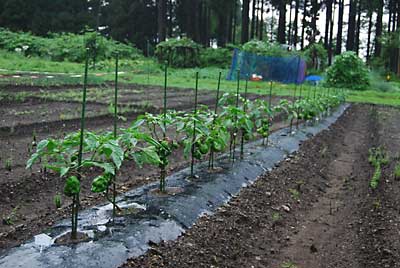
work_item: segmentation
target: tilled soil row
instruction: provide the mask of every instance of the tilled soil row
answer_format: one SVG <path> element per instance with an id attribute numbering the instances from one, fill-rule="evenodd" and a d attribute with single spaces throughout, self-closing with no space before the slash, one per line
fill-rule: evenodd
<path id="1" fill-rule="evenodd" d="M 379 144 L 382 139 L 377 139 L 378 135 L 390 136 L 396 133 L 398 127 L 386 128 L 383 133 L 377 117 L 371 116 L 371 110 L 380 108 L 363 105 L 354 105 L 328 130 L 322 132 L 302 145 L 300 151 L 282 163 L 279 167 L 259 178 L 255 184 L 243 190 L 239 195 L 213 215 L 203 217 L 177 241 L 153 245 L 151 250 L 145 255 L 128 261 L 123 267 L 290 267 L 306 268 L 337 267 L 399 267 L 398 256 L 398 207 L 399 197 L 395 195 L 400 183 L 391 180 L 387 190 L 371 192 L 369 181 L 374 170 L 368 162 L 368 151 L 370 147 Z M 373 194 L 380 195 L 383 213 L 379 214 L 370 209 L 375 198 Z M 387 120 L 391 126 L 399 125 L 393 120 Z M 380 187 L 386 187 L 385 181 Z"/>

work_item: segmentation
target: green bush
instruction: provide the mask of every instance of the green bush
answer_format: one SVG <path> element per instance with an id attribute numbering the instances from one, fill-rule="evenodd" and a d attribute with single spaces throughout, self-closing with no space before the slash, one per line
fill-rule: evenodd
<path id="1" fill-rule="evenodd" d="M 306 48 L 303 54 L 305 56 L 308 68 L 310 69 L 317 70 L 323 70 L 326 68 L 327 62 L 328 54 L 326 50 L 323 45 L 318 43 L 314 43 Z"/>
<path id="2" fill-rule="evenodd" d="M 162 42 L 157 45 L 155 53 L 160 63 L 168 61 L 171 66 L 176 67 L 180 67 L 187 68 L 199 66 L 200 60 L 200 55 L 201 45 L 197 44 L 192 40 L 188 38 L 182 38 L 180 39 L 171 39 L 167 41 Z"/>
<path id="3" fill-rule="evenodd" d="M 201 66 L 206 67 L 212 66 L 222 68 L 226 68 L 230 66 L 232 61 L 232 57 L 233 51 L 232 49 L 224 48 L 216 48 L 218 49 L 210 48 L 205 48 L 207 49 L 202 49 L 200 53 L 200 58 Z"/>
<path id="4" fill-rule="evenodd" d="M 54 61 L 84 62 L 86 53 L 85 50 L 86 47 L 92 48 L 92 56 L 94 56 L 94 50 L 96 55 L 96 60 L 99 61 L 113 58 L 116 52 L 119 52 L 121 58 L 132 59 L 136 59 L 141 56 L 140 52 L 131 44 L 123 44 L 113 40 L 104 37 L 94 32 L 88 32 L 79 35 L 70 33 L 54 34 L 49 34 L 48 38 L 35 36 L 29 33 L 19 32 L 12 32 L 6 29 L 0 28 L 0 49 L 4 49 L 9 51 L 21 53 L 26 56 L 35 56 L 47 58 Z"/>
<path id="5" fill-rule="evenodd" d="M 340 55 L 336 56 L 333 65 L 327 69 L 326 74 L 326 85 L 330 87 L 345 88 L 356 90 L 365 90 L 369 88 L 370 83 L 367 69 L 363 61 L 353 52 L 345 52 Z"/>
<path id="6" fill-rule="evenodd" d="M 280 44 L 270 43 L 265 42 L 257 40 L 251 40 L 243 45 L 242 48 L 243 51 L 248 52 L 259 55 L 268 56 L 280 57 L 289 56 L 293 56 L 297 55 L 297 52 L 293 51 L 289 51 L 281 46 Z"/>

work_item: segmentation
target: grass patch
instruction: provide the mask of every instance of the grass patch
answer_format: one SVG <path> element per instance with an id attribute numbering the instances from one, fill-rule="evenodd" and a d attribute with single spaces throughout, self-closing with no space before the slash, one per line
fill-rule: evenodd
<path id="1" fill-rule="evenodd" d="M 83 76 L 84 64 L 67 62 L 56 62 L 36 57 L 27 58 L 19 54 L 0 50 L 0 64 L 1 68 L 6 70 L 0 70 L 0 74 L 14 74 L 18 71 L 31 72 L 29 71 L 44 72 L 49 72 L 48 76 L 55 76 L 51 78 L 43 77 L 33 79 L 28 76 L 19 78 L 7 77 L 0 78 L 0 84 L 11 84 L 47 86 L 74 84 L 83 84 Z M 142 58 L 135 60 L 122 60 L 120 66 L 120 70 L 125 73 L 120 75 L 120 82 L 133 83 L 145 85 L 163 86 L 164 82 L 163 66 L 157 63 L 154 59 Z M 216 90 L 217 86 L 217 81 L 220 71 L 224 79 L 227 75 L 229 70 L 215 67 L 209 67 L 205 68 L 195 68 L 183 69 L 169 68 L 168 73 L 168 87 L 190 88 L 194 88 L 195 84 L 195 73 L 199 71 L 199 89 L 206 90 Z M 396 106 L 400 106 L 400 83 L 396 82 L 383 82 L 384 87 L 379 82 L 372 90 L 358 91 L 351 91 L 347 90 L 347 98 L 348 102 Z M 90 70 L 88 79 L 90 84 L 99 84 L 109 81 L 113 81 L 114 76 L 113 72 L 114 68 L 112 59 L 98 64 L 98 70 Z M 299 96 L 301 87 L 302 96 L 308 96 L 313 97 L 315 92 L 316 96 L 330 92 L 337 89 L 330 89 L 308 85 L 305 85 L 297 87 L 296 95 Z M 295 92 L 296 86 L 292 84 L 288 85 L 274 82 L 272 93 L 275 96 L 293 96 Z M 269 92 L 270 83 L 266 82 L 250 82 L 248 84 L 248 92 L 253 93 L 267 95 Z M 236 92 L 237 82 L 223 79 L 221 86 L 221 90 L 228 92 Z M 241 92 L 243 93 L 245 83 L 241 80 Z M 81 77 L 70 77 L 79 75 Z"/>

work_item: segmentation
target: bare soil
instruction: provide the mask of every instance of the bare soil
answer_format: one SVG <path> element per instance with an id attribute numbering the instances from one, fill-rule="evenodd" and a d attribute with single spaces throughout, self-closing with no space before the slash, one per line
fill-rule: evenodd
<path id="1" fill-rule="evenodd" d="M 202 217 L 198 222 L 176 241 L 154 245 L 146 255 L 128 261 L 123 267 L 218 267 L 325 268 L 336 267 L 357 268 L 400 267 L 400 224 L 400 181 L 394 178 L 393 170 L 399 159 L 400 139 L 398 135 L 400 128 L 400 113 L 399 109 L 364 105 L 353 105 L 330 129 L 303 143 L 300 151 L 289 158 L 272 171 L 259 178 L 255 184 L 242 190 L 239 195 L 213 215 Z M 368 149 L 379 146 L 384 147 L 391 156 L 390 164 L 384 167 L 382 176 L 378 189 L 373 190 L 368 186 L 374 170 L 368 161 Z"/>
<path id="2" fill-rule="evenodd" d="M 42 232 L 59 220 L 69 216 L 70 199 L 62 195 L 63 203 L 61 209 L 55 209 L 54 196 L 63 191 L 64 180 L 50 173 L 44 174 L 39 172 L 39 168 L 35 167 L 31 170 L 25 170 L 26 162 L 30 155 L 29 147 L 35 134 L 37 141 L 49 137 L 58 137 L 79 129 L 80 122 L 78 118 L 66 120 L 59 119 L 59 114 L 64 111 L 80 112 L 80 104 L 76 102 L 62 102 L 46 101 L 38 98 L 24 100 L 20 102 L 4 102 L 3 115 L 13 108 L 16 112 L 7 114 L 4 118 L 4 126 L 0 128 L 0 250 L 9 248 L 20 244 L 34 235 Z M 147 165 L 143 168 L 137 168 L 134 163 L 127 163 L 123 167 L 118 177 L 118 191 L 123 192 L 158 179 L 159 169 Z M 93 107 L 93 116 L 87 119 L 87 129 L 95 131 L 109 130 L 112 126 L 112 117 L 108 115 L 100 116 L 96 114 L 96 108 L 103 108 L 103 104 L 90 103 L 88 107 Z M 192 96 L 181 89 L 169 89 L 169 109 L 192 109 Z M 82 209 L 105 201 L 104 197 L 90 193 L 91 179 L 97 170 L 88 170 L 88 178 L 84 177 L 82 181 Z M 183 156 L 182 151 L 177 150 L 171 158 L 170 173 L 187 166 L 188 162 Z M 140 114 L 146 112 L 158 112 L 154 107 L 144 107 L 140 111 L 123 114 L 128 120 L 119 122 L 121 127 L 127 126 Z M 202 91 L 200 100 L 205 104 L 214 104 L 213 95 Z M 68 86 L 50 87 L 27 87 L 31 90 L 65 90 Z M 132 95 L 146 98 L 146 94 L 136 93 L 144 88 L 133 85 L 124 85 L 123 88 L 132 88 L 137 90 Z M 279 129 L 288 125 L 278 116 L 273 129 Z M 43 119 L 36 118 L 41 109 L 47 112 Z M 161 88 L 155 88 L 148 87 L 149 91 L 161 92 Z M 26 90 L 27 86 L 16 87 L 16 91 Z M 6 223 L 1 220 L 10 218 L 11 222 Z M 7 92 L 12 91 L 12 87 L 6 87 Z M 261 97 L 255 94 L 250 97 L 255 98 Z M 274 98 L 273 103 L 277 102 L 280 98 Z M 33 114 L 23 112 L 34 110 Z M 79 91 L 81 87 L 72 87 Z M 2 86 L 0 90 L 6 90 Z"/>

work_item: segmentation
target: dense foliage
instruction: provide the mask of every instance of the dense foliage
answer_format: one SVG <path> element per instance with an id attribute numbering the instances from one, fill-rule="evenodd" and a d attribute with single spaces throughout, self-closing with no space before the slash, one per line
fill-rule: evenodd
<path id="1" fill-rule="evenodd" d="M 183 38 L 179 39 L 172 39 L 159 43 L 156 48 L 156 55 L 160 62 L 163 63 L 167 60 L 171 66 L 178 67 L 194 67 L 199 65 L 200 61 L 200 53 L 201 45 L 197 44 L 192 40 L 188 38 Z"/>
<path id="2" fill-rule="evenodd" d="M 213 66 L 221 68 L 228 68 L 231 64 L 232 60 L 233 50 L 228 48 L 206 48 L 201 50 L 200 55 L 200 62 L 203 67 Z"/>
<path id="3" fill-rule="evenodd" d="M 26 56 L 35 56 L 47 58 L 57 61 L 83 62 L 86 54 L 85 47 L 91 48 L 91 51 L 96 54 L 97 61 L 114 58 L 116 52 L 119 52 L 121 58 L 135 59 L 140 57 L 139 51 L 131 45 L 122 44 L 113 40 L 105 38 L 94 32 L 88 32 L 79 35 L 77 34 L 66 33 L 58 34 L 51 34 L 49 38 L 35 36 L 29 33 L 15 32 L 0 28 L 0 48 L 10 51 L 13 51 L 24 54 Z"/>
<path id="4" fill-rule="evenodd" d="M 290 51 L 286 48 L 280 45 L 281 44 L 272 43 L 256 40 L 252 40 L 242 45 L 242 50 L 248 52 L 255 54 L 267 56 L 281 57 L 288 56 L 292 56 L 296 55 L 296 52 L 292 51 Z"/>
<path id="5" fill-rule="evenodd" d="M 327 79 L 326 84 L 331 87 L 342 88 L 347 88 L 355 90 L 365 90 L 369 88 L 370 83 L 367 69 L 363 61 L 353 52 L 345 52 L 335 58 L 333 65 L 327 69 Z"/>
<path id="6" fill-rule="evenodd" d="M 216 113 L 205 106 L 194 112 L 183 112 L 169 111 L 165 114 L 154 115 L 149 113 L 139 117 L 130 127 L 119 130 L 119 134 L 115 136 L 110 132 L 99 134 L 87 131 L 83 134 L 83 159 L 79 159 L 81 137 L 80 132 L 72 133 L 61 139 L 46 139 L 38 143 L 36 151 L 27 162 L 27 168 L 31 168 L 34 164 L 39 163 L 45 168 L 53 171 L 66 179 L 64 193 L 67 196 L 79 199 L 80 187 L 79 178 L 83 177 L 82 170 L 93 169 L 98 169 L 101 174 L 92 175 L 92 191 L 96 193 L 104 193 L 109 201 L 114 202 L 108 197 L 109 189 L 113 183 L 113 179 L 125 162 L 130 160 L 142 165 L 146 163 L 160 167 L 160 191 L 165 192 L 165 183 L 166 171 L 169 164 L 168 157 L 181 145 L 185 156 L 201 160 L 207 155 L 225 151 L 228 146 L 232 152 L 237 140 L 241 135 L 242 141 L 249 140 L 257 134 L 264 139 L 269 137 L 270 132 L 271 120 L 275 114 L 283 112 L 292 123 L 294 119 L 301 120 L 311 120 L 338 106 L 344 99 L 342 95 L 327 95 L 316 98 L 305 98 L 294 101 L 283 100 L 275 107 L 269 107 L 267 102 L 259 100 L 251 101 L 233 94 L 225 94 L 219 101 L 220 111 Z M 176 133 L 174 137 L 167 136 L 167 128 Z M 92 172 L 85 176 L 91 176 Z"/>
<path id="7" fill-rule="evenodd" d="M 326 68 L 328 55 L 327 51 L 324 47 L 323 44 L 317 43 L 313 43 L 315 44 L 310 45 L 304 50 L 303 54 L 305 57 L 307 62 L 307 66 L 309 69 L 318 70 L 322 70 Z"/>

